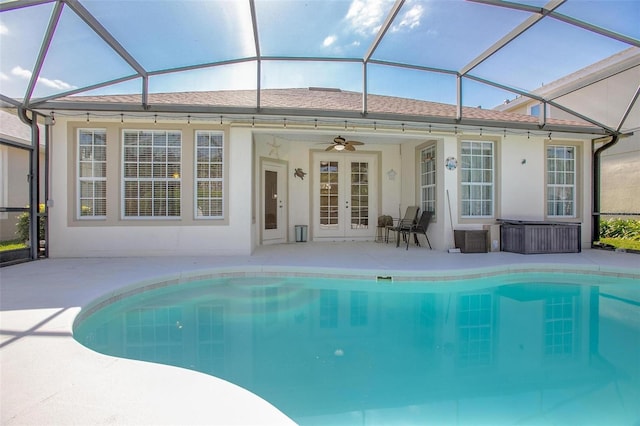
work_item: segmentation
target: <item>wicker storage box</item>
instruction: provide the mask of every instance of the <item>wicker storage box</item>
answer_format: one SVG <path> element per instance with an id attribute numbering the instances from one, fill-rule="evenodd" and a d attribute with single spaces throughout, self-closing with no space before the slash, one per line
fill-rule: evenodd
<path id="1" fill-rule="evenodd" d="M 454 238 L 456 247 L 459 248 L 462 253 L 488 253 L 488 248 L 487 238 L 488 230 L 454 230 Z"/>
<path id="2" fill-rule="evenodd" d="M 502 220 L 501 231 L 502 251 L 526 254 L 561 253 L 577 253 L 581 251 L 581 225 L 578 223 L 562 223 L 540 222 L 514 221 Z"/>

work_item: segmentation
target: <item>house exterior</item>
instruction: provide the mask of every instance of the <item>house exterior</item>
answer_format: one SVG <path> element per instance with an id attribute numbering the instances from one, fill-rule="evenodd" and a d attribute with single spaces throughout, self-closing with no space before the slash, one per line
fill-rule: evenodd
<path id="1" fill-rule="evenodd" d="M 628 196 L 635 193 L 640 184 L 640 110 L 636 105 L 621 123 L 625 113 L 624 108 L 630 104 L 640 80 L 640 48 L 630 48 L 537 89 L 533 93 L 547 99 L 553 99 L 564 105 L 579 105 L 579 110 L 585 115 L 598 118 L 604 124 L 620 130 L 623 134 L 617 143 L 601 153 L 601 185 L 600 210 L 605 218 L 631 214 L 640 215 L 640 198 Z M 571 117 L 568 113 L 553 105 L 546 105 L 546 111 L 539 100 L 522 96 L 498 106 L 495 110 L 531 115 L 537 117 L 543 112 L 548 117 L 561 119 Z M 572 93 L 576 85 L 582 86 L 579 97 Z M 628 69 L 630 64 L 636 66 Z M 602 144 L 596 144 L 597 149 Z"/>
<path id="2" fill-rule="evenodd" d="M 592 139 L 603 136 L 600 128 L 581 121 L 549 118 L 545 129 L 533 130 L 537 119 L 528 115 L 464 107 L 465 126 L 455 124 L 456 106 L 385 96 L 368 95 L 368 118 L 358 113 L 363 95 L 336 89 L 308 88 L 262 90 L 263 115 L 243 113 L 244 103 L 250 104 L 252 91 L 199 92 L 148 96 L 156 112 L 106 112 L 95 105 L 127 102 L 127 96 L 70 97 L 59 102 L 51 120 L 51 170 L 49 209 L 49 256 L 54 257 L 216 255 L 249 254 L 259 245 L 296 243 L 296 230 L 304 228 L 307 241 L 374 241 L 378 237 L 377 220 L 380 215 L 401 216 L 408 205 L 435 212 L 427 234 L 435 251 L 455 247 L 452 229 L 482 229 L 504 219 L 581 223 L 582 246 L 591 245 L 591 183 Z M 328 150 L 337 136 L 363 143 L 352 150 Z M 232 105 L 218 114 L 197 112 L 199 106 Z M 163 104 L 185 104 L 183 111 L 162 113 Z M 488 243 L 498 250 L 500 238 L 494 231 Z M 94 109 L 82 110 L 83 103 Z"/>

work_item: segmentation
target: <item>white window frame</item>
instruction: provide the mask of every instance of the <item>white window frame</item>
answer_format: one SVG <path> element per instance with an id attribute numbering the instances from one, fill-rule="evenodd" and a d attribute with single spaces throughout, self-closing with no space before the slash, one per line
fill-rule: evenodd
<path id="1" fill-rule="evenodd" d="M 577 200 L 578 186 L 577 188 L 578 175 L 577 171 L 578 165 L 578 149 L 576 145 L 562 144 L 547 144 L 545 148 L 546 168 L 546 200 L 545 204 L 546 216 L 550 218 L 577 218 Z M 563 156 L 565 157 L 558 156 L 561 151 L 573 153 L 571 157 Z M 568 198 L 562 196 L 570 191 L 572 195 Z M 555 155 L 549 156 L 552 151 Z"/>
<path id="2" fill-rule="evenodd" d="M 551 109 L 549 104 L 541 103 L 535 103 L 537 104 L 530 105 L 528 108 L 528 115 L 538 118 L 540 117 L 540 113 L 542 110 L 544 104 L 545 117 L 550 119 Z"/>
<path id="3" fill-rule="evenodd" d="M 432 211 L 435 219 L 436 209 L 436 187 L 437 177 L 436 144 L 434 143 L 419 149 L 419 154 L 418 162 L 419 168 L 418 175 L 420 179 L 419 185 L 420 193 L 419 195 L 421 211 Z"/>
<path id="4" fill-rule="evenodd" d="M 576 321 L 577 305 L 575 296 L 558 296 L 545 299 L 544 310 L 544 328 L 543 332 L 544 338 L 544 356 L 550 358 L 556 358 L 569 357 L 573 356 L 576 348 L 576 336 L 577 332 Z"/>
<path id="5" fill-rule="evenodd" d="M 182 209 L 182 131 L 175 130 L 123 129 L 122 133 L 121 150 L 122 177 L 121 200 L 121 218 L 129 220 L 181 219 Z M 164 148 L 166 153 L 165 160 L 154 161 L 154 148 Z M 137 215 L 127 214 L 127 200 L 132 200 L 137 203 Z M 140 198 L 140 183 L 144 183 L 151 188 L 151 196 Z M 138 183 L 137 197 L 127 197 L 130 193 L 127 188 L 129 182 Z M 140 214 L 140 208 L 141 200 L 150 205 L 151 214 L 145 215 Z M 160 185 L 166 183 L 165 195 L 161 197 L 155 195 L 156 184 Z M 178 214 L 169 214 L 169 209 L 170 200 L 177 200 Z M 129 148 L 136 148 L 136 161 L 126 161 Z M 164 201 L 165 205 L 164 214 L 156 213 L 157 208 L 155 204 L 156 200 Z M 127 138 L 128 134 L 137 134 L 137 145 L 127 145 Z M 178 197 L 169 197 L 171 183 L 177 183 Z M 166 144 L 160 145 L 154 145 L 155 137 L 164 134 Z M 147 145 L 140 145 L 141 136 L 147 136 L 151 136 L 151 143 Z M 177 151 L 178 161 L 169 161 L 169 153 Z M 171 146 L 169 137 L 177 137 L 179 146 Z M 129 165 L 135 165 L 136 176 L 129 176 Z M 150 161 L 140 161 L 141 156 L 146 158 Z"/>
<path id="6" fill-rule="evenodd" d="M 460 204 L 461 208 L 460 213 L 461 218 L 468 219 L 479 219 L 494 218 L 496 209 L 496 142 L 489 140 L 462 140 L 460 147 Z M 491 155 L 489 156 L 482 154 L 487 147 L 491 147 Z M 470 153 L 465 153 L 465 144 L 470 144 Z M 474 205 L 479 205 L 479 213 L 473 214 L 473 212 L 478 210 Z M 490 180 L 486 176 L 486 172 L 490 172 Z M 469 203 L 469 207 L 465 209 L 465 203 Z M 490 211 L 486 211 L 485 206 L 488 205 Z M 468 187 L 468 196 L 466 193 L 466 187 Z M 485 163 L 490 160 L 490 165 Z M 490 197 L 486 192 L 490 191 Z"/>
<path id="7" fill-rule="evenodd" d="M 77 181 L 76 196 L 76 217 L 80 220 L 102 220 L 106 219 L 107 205 L 107 177 L 106 173 L 107 167 L 107 137 L 105 128 L 81 128 L 77 130 L 76 147 L 76 177 Z M 97 197 L 95 192 L 96 184 L 102 182 L 104 186 L 104 197 Z M 83 192 L 82 188 L 85 183 L 91 184 L 93 196 L 83 196 Z M 97 146 L 101 146 L 104 151 L 104 160 L 96 160 L 95 152 Z M 104 214 L 91 214 L 96 212 L 96 202 L 104 201 Z M 81 144 L 81 138 L 83 133 L 89 135 L 92 142 L 88 145 Z M 100 134 L 104 135 L 104 145 L 96 145 L 96 137 Z M 89 158 L 83 158 L 83 152 L 85 147 L 91 147 L 91 154 Z M 83 176 L 83 165 L 88 166 L 91 170 L 90 176 Z M 96 175 L 101 166 L 103 173 Z M 90 208 L 87 203 L 92 205 Z"/>
<path id="8" fill-rule="evenodd" d="M 495 337 L 494 322 L 494 315 L 495 303 L 493 295 L 489 293 L 458 295 L 457 331 L 458 361 L 459 365 L 463 367 L 489 365 L 493 363 L 494 355 L 494 341 Z"/>
<path id="9" fill-rule="evenodd" d="M 195 134 L 194 165 L 195 170 L 194 175 L 194 219 L 224 219 L 226 195 L 225 190 L 225 148 L 224 132 L 220 131 L 198 130 Z M 212 204 L 218 201 L 220 202 L 220 214 L 199 214 L 202 210 L 200 203 L 209 203 L 209 212 L 213 211 Z M 199 197 L 199 185 L 204 185 L 208 186 L 209 196 Z M 207 136 L 209 141 L 208 146 L 200 146 L 200 136 Z M 220 197 L 216 197 L 211 195 L 214 190 L 212 185 L 219 185 Z M 219 177 L 211 177 L 212 167 L 219 166 Z M 215 156 L 213 154 L 214 150 L 220 150 L 219 161 L 214 161 Z M 206 153 L 204 159 L 208 159 L 208 161 L 200 161 L 203 157 L 199 156 L 200 149 Z M 219 138 L 219 146 L 211 144 L 213 141 Z"/>

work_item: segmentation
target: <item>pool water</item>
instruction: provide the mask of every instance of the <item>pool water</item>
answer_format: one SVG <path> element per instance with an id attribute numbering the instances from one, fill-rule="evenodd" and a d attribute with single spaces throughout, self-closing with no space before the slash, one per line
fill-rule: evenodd
<path id="1" fill-rule="evenodd" d="M 118 300 L 80 320 L 73 331 L 77 341 L 103 354 L 173 365 L 196 370 L 228 380 L 261 396 L 300 424 L 491 424 L 563 424 L 633 425 L 640 419 L 640 290 L 637 280 L 579 275 L 533 274 L 452 282 L 378 282 L 309 278 L 224 278 L 160 288 Z"/>

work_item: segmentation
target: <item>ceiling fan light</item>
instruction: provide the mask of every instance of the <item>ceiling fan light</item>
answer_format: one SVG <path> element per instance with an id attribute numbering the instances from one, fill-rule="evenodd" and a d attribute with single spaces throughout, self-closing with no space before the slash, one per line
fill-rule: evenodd
<path id="1" fill-rule="evenodd" d="M 341 151 L 345 149 L 345 147 L 346 146 L 342 145 L 339 144 L 334 146 L 334 149 L 338 151 Z"/>

